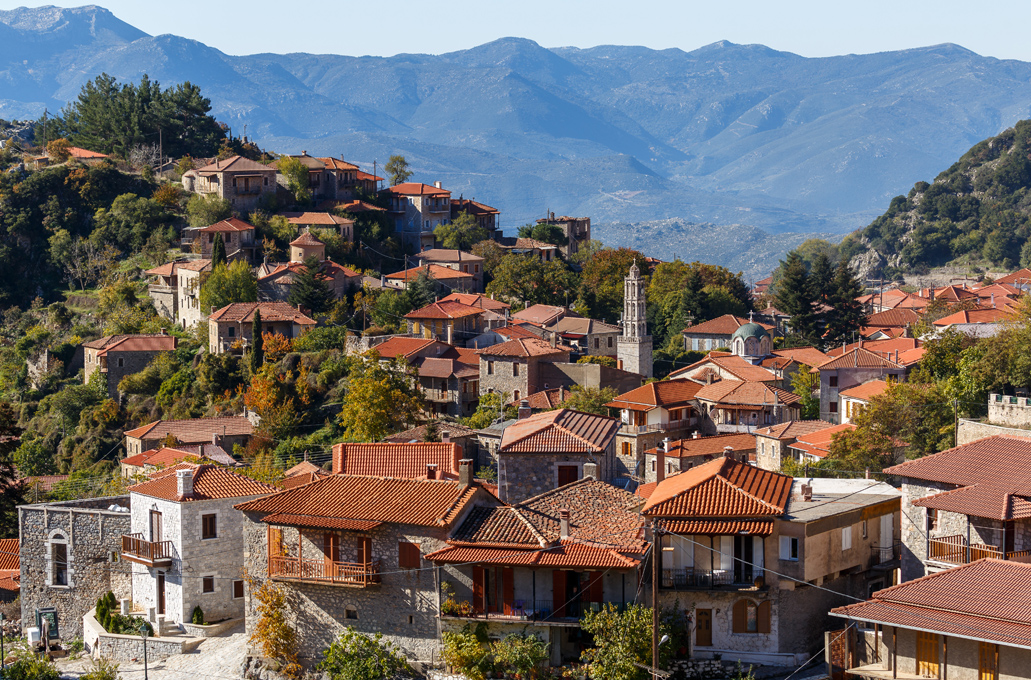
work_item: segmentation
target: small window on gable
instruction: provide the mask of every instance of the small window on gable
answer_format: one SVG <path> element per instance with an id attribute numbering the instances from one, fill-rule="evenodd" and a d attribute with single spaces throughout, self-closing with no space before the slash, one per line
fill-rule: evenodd
<path id="1" fill-rule="evenodd" d="M 400 541 L 398 545 L 398 566 L 402 569 L 418 569 L 421 565 L 421 554 L 419 545 L 417 544 L 405 541 Z"/>
<path id="2" fill-rule="evenodd" d="M 780 536 L 780 560 L 797 561 L 798 559 L 798 547 L 799 539 L 795 537 Z"/>
<path id="3" fill-rule="evenodd" d="M 124 359 L 122 358 L 118 358 L 118 362 L 117 363 L 118 367 L 124 367 Z"/>
<path id="4" fill-rule="evenodd" d="M 228 337 L 235 337 L 235 327 L 231 326 L 229 327 L 228 328 L 228 334 L 227 332 Z"/>
<path id="5" fill-rule="evenodd" d="M 838 377 L 836 376 L 830 376 L 829 379 L 829 386 L 832 387 L 837 387 L 838 385 Z"/>
<path id="6" fill-rule="evenodd" d="M 202 516 L 202 539 L 214 539 L 218 537 L 217 526 L 217 514 L 207 514 Z"/>
<path id="7" fill-rule="evenodd" d="M 512 367 L 512 373 L 513 377 L 518 377 L 520 374 L 519 370 L 520 364 L 517 362 L 513 362 Z"/>

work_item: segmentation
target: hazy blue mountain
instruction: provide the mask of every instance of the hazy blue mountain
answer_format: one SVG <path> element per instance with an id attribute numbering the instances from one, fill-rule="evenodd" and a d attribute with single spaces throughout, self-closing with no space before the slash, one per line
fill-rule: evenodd
<path id="1" fill-rule="evenodd" d="M 675 218 L 691 224 L 742 224 L 769 232 L 842 232 L 865 225 L 896 195 L 935 173 L 975 143 L 1031 114 L 1031 64 L 984 57 L 952 44 L 894 52 L 810 59 L 760 46 L 718 42 L 690 52 L 623 46 L 547 49 L 527 39 L 507 38 L 466 50 L 434 56 L 404 54 L 391 57 L 261 53 L 237 58 L 183 37 L 146 35 L 97 6 L 73 9 L 41 8 L 0 12 L 0 117 L 12 119 L 58 110 L 89 79 L 103 71 L 133 81 L 145 73 L 166 84 L 187 79 L 202 86 L 219 118 L 272 150 L 340 155 L 367 166 L 400 152 L 413 164 L 416 180 L 444 180 L 454 191 L 500 207 L 504 226 L 514 227 L 546 212 L 591 215 L 597 223 L 633 224 Z M 697 238 L 694 228 L 682 238 Z"/>

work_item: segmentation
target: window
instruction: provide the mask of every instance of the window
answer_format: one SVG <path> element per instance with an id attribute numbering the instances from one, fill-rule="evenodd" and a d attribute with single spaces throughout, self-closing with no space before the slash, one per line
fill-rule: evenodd
<path id="1" fill-rule="evenodd" d="M 842 550 L 843 552 L 852 548 L 852 526 L 842 528 L 841 540 Z"/>
<path id="2" fill-rule="evenodd" d="M 600 347 L 600 338 L 596 337 L 594 339 L 594 349 L 599 349 Z"/>
<path id="3" fill-rule="evenodd" d="M 204 540 L 217 538 L 217 515 L 213 514 L 202 515 L 202 538 Z"/>
<path id="4" fill-rule="evenodd" d="M 492 361 L 487 361 L 487 374 L 489 375 L 493 375 L 494 373 L 494 362 Z"/>
<path id="5" fill-rule="evenodd" d="M 797 561 L 798 559 L 798 538 L 782 536 L 780 539 L 780 560 Z"/>
<path id="6" fill-rule="evenodd" d="M 345 609 L 345 619 L 356 620 L 358 619 L 358 614 L 356 608 L 353 606 L 347 606 Z"/>
<path id="7" fill-rule="evenodd" d="M 118 358 L 118 367 L 123 367 L 124 365 L 124 359 L 122 358 Z"/>
<path id="8" fill-rule="evenodd" d="M 612 348 L 613 344 L 613 338 L 614 337 L 610 336 L 608 338 L 608 347 L 611 348 Z"/>
<path id="9" fill-rule="evenodd" d="M 751 600 L 743 599 L 734 603 L 732 613 L 732 631 L 736 634 L 770 634 L 771 614 L 772 607 L 769 600 L 758 603 Z"/>
<path id="10" fill-rule="evenodd" d="M 515 390 L 513 394 L 514 399 L 513 400 L 517 402 L 520 401 L 520 392 L 519 390 Z"/>
<path id="11" fill-rule="evenodd" d="M 520 366 L 518 362 L 513 362 L 512 367 L 512 373 L 513 377 L 518 377 L 519 375 L 519 368 Z"/>
<path id="12" fill-rule="evenodd" d="M 927 531 L 935 531 L 938 527 L 938 517 L 937 510 L 933 508 L 927 508 L 926 511 L 926 522 L 925 522 Z"/>
<path id="13" fill-rule="evenodd" d="M 829 379 L 829 386 L 832 387 L 837 387 L 838 385 L 838 377 L 836 376 L 830 376 Z"/>
<path id="14" fill-rule="evenodd" d="M 830 412 L 833 413 L 837 413 L 838 411 L 838 403 L 836 402 L 831 402 L 829 406 Z"/>
<path id="15" fill-rule="evenodd" d="M 68 573 L 68 550 L 67 541 L 64 536 L 60 534 L 56 534 L 51 540 L 51 559 L 52 565 L 51 576 L 51 585 L 56 586 L 69 586 Z"/>
<path id="16" fill-rule="evenodd" d="M 228 326 L 228 334 L 227 332 L 229 338 L 235 337 L 235 327 L 230 326 L 229 328 Z"/>
<path id="17" fill-rule="evenodd" d="M 398 543 L 398 566 L 402 569 L 418 569 L 421 565 L 421 555 L 419 545 L 414 543 L 402 541 Z"/>
<path id="18" fill-rule="evenodd" d="M 867 520 L 862 520 L 861 525 L 861 535 L 865 540 L 868 536 L 868 527 Z"/>
<path id="19" fill-rule="evenodd" d="M 209 594 L 215 592 L 215 577 L 212 575 L 208 575 L 206 576 L 202 576 L 202 593 Z"/>
<path id="20" fill-rule="evenodd" d="M 243 580 L 233 580 L 233 599 L 242 599 L 245 593 Z"/>
<path id="21" fill-rule="evenodd" d="M 621 449 L 620 453 L 624 456 L 632 456 L 633 454 L 632 445 L 630 441 L 621 442 Z"/>
<path id="22" fill-rule="evenodd" d="M 979 642 L 979 671 L 978 680 L 998 680 L 999 652 L 999 645 L 985 642 Z"/>

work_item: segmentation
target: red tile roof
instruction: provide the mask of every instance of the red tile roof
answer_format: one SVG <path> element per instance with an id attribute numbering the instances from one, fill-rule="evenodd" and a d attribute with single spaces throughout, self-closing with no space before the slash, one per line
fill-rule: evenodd
<path id="1" fill-rule="evenodd" d="M 420 183 L 402 183 L 382 190 L 382 192 L 398 195 L 413 196 L 450 196 L 451 192 L 440 188 Z"/>
<path id="2" fill-rule="evenodd" d="M 437 465 L 437 473 L 440 477 L 457 479 L 459 468 L 460 448 L 456 443 L 420 442 L 416 443 L 341 443 L 333 446 L 333 474 L 361 475 L 409 479 L 419 479 L 427 476 L 427 464 Z"/>
<path id="3" fill-rule="evenodd" d="M 7 539 L 0 539 L 0 570 L 18 570 L 20 567 L 20 546 L 18 538 L 9 538 Z"/>
<path id="4" fill-rule="evenodd" d="M 1031 467 L 1031 441 L 999 434 L 918 459 L 908 461 L 886 469 L 887 473 L 914 479 L 955 485 L 962 488 L 918 499 L 914 504 L 974 516 L 1006 520 L 1031 517 L 1031 480 L 1026 473 Z"/>
<path id="5" fill-rule="evenodd" d="M 963 310 L 939 319 L 933 322 L 933 325 L 940 327 L 948 326 L 954 324 L 990 324 L 1003 322 L 1013 319 L 1015 315 L 1012 310 L 1005 308 L 989 308 L 983 309 Z"/>
<path id="6" fill-rule="evenodd" d="M 767 536 L 772 535 L 774 528 L 774 522 L 771 518 L 766 520 L 754 519 L 724 520 L 689 520 L 667 519 L 662 521 L 662 525 L 665 530 L 677 534 L 700 535 L 726 535 L 743 534 Z"/>
<path id="7" fill-rule="evenodd" d="M 254 226 L 235 217 L 231 217 L 211 225 L 204 227 L 199 230 L 200 233 L 231 232 L 246 232 L 255 230 Z"/>
<path id="8" fill-rule="evenodd" d="M 299 325 L 316 325 L 315 321 L 292 306 L 284 302 L 251 302 L 249 303 L 232 303 L 212 313 L 208 319 L 217 322 L 230 322 L 249 323 L 253 322 L 254 311 L 259 308 L 262 322 L 281 322 L 290 321 Z"/>
<path id="9" fill-rule="evenodd" d="M 875 327 L 898 328 L 903 328 L 918 321 L 922 316 L 912 309 L 906 308 L 896 308 L 872 314 L 866 319 L 865 326 Z"/>
<path id="10" fill-rule="evenodd" d="M 16 593 L 20 591 L 20 570 L 15 570 L 4 570 L 0 571 L 0 590 Z"/>
<path id="11" fill-rule="evenodd" d="M 554 322 L 557 319 L 564 315 L 571 315 L 572 313 L 564 307 L 539 304 L 535 304 L 520 311 L 513 314 L 513 320 L 520 321 L 525 321 L 538 326 L 544 326 Z"/>
<path id="12" fill-rule="evenodd" d="M 268 516 L 282 514 L 303 516 L 304 526 L 323 526 L 316 523 L 331 520 L 353 520 L 426 526 L 446 526 L 455 521 L 478 495 L 480 484 L 476 482 L 464 488 L 458 482 L 447 480 L 428 480 L 398 479 L 349 475 L 332 475 L 316 482 L 235 506 L 241 511 L 266 514 L 262 521 L 269 521 Z"/>
<path id="13" fill-rule="evenodd" d="M 149 481 L 129 487 L 131 492 L 160 499 L 183 502 L 244 497 L 265 494 L 276 491 L 275 487 L 216 466 L 207 464 L 180 463 L 158 473 Z M 194 470 L 193 495 L 185 497 L 178 494 L 176 471 L 190 469 Z"/>
<path id="14" fill-rule="evenodd" d="M 754 435 L 778 439 L 793 439 L 806 434 L 833 426 L 833 424 L 822 420 L 802 420 L 798 421 L 790 421 L 776 425 L 759 429 L 755 431 Z"/>
<path id="15" fill-rule="evenodd" d="M 318 160 L 322 162 L 324 166 L 336 170 L 359 170 L 357 165 L 332 157 L 317 157 Z"/>
<path id="16" fill-rule="evenodd" d="M 518 325 L 507 325 L 509 326 L 500 327 L 493 329 L 493 332 L 497 334 L 510 339 L 523 338 L 539 338 L 539 336 L 532 332 Z"/>
<path id="17" fill-rule="evenodd" d="M 756 447 L 755 435 L 747 433 L 731 433 L 718 435 L 682 439 L 670 442 L 666 457 L 680 458 L 709 455 L 713 456 L 722 455 L 725 448 L 729 446 L 735 451 L 754 451 Z M 659 446 L 645 450 L 646 454 L 657 455 Z"/>
<path id="18" fill-rule="evenodd" d="M 771 406 L 775 404 L 790 405 L 796 404 L 801 400 L 800 396 L 791 392 L 759 382 L 750 382 L 731 380 L 724 380 L 713 384 L 702 386 L 695 396 L 696 399 L 723 405 Z"/>
<path id="19" fill-rule="evenodd" d="M 952 285 L 933 289 L 933 299 L 937 299 L 952 302 L 957 302 L 963 300 L 976 298 L 977 294 L 972 290 L 959 286 Z M 924 289 L 920 291 L 920 296 L 929 299 L 932 297 L 931 293 L 932 289 Z"/>
<path id="20" fill-rule="evenodd" d="M 683 379 L 679 380 L 666 380 L 649 383 L 620 395 L 615 400 L 605 405 L 611 408 L 644 411 L 649 411 L 655 408 L 662 407 L 667 408 L 689 404 L 693 399 L 702 386 L 691 380 Z"/>
<path id="21" fill-rule="evenodd" d="M 324 471 L 321 467 L 314 464 L 309 461 L 305 460 L 288 469 L 284 473 L 284 477 L 288 478 L 297 475 L 308 473 L 312 473 Z"/>
<path id="22" fill-rule="evenodd" d="M 381 358 L 386 359 L 393 359 L 400 356 L 408 358 L 420 351 L 435 344 L 446 346 L 446 344 L 435 340 L 422 338 L 406 338 L 394 337 L 371 348 L 378 352 Z"/>
<path id="23" fill-rule="evenodd" d="M 438 432 L 438 436 L 442 436 L 446 433 L 453 439 L 462 437 L 475 436 L 477 431 L 460 424 L 444 421 L 436 421 L 435 424 Z M 414 441 L 418 442 L 422 442 L 426 434 L 427 429 L 427 425 L 421 425 L 414 428 L 398 433 L 389 436 L 384 439 L 385 442 L 406 443 Z"/>
<path id="24" fill-rule="evenodd" d="M 422 251 L 414 255 L 414 259 L 418 261 L 457 263 L 463 262 L 474 263 L 479 263 L 483 262 L 483 258 L 468 252 L 457 249 L 435 248 L 431 248 Z"/>
<path id="25" fill-rule="evenodd" d="M 648 517 L 729 518 L 733 517 L 750 518 L 770 517 L 783 514 L 791 492 L 792 477 L 722 457 L 665 479 L 659 483 L 651 493 L 642 511 Z"/>
<path id="26" fill-rule="evenodd" d="M 856 348 L 840 356 L 833 358 L 813 369 L 813 371 L 826 370 L 834 370 L 850 368 L 870 368 L 901 369 L 903 366 L 865 348 L 856 347 Z"/>
<path id="27" fill-rule="evenodd" d="M 274 168 L 243 157 L 238 155 L 234 155 L 226 159 L 216 160 L 212 163 L 197 169 L 196 172 L 206 174 L 229 171 L 258 171 L 273 170 Z"/>
<path id="28" fill-rule="evenodd" d="M 330 473 L 320 470 L 316 471 L 299 473 L 291 476 L 287 476 L 279 482 L 279 486 L 284 489 L 292 489 L 312 483 L 330 475 Z"/>
<path id="29" fill-rule="evenodd" d="M 473 278 L 473 274 L 463 272 L 443 266 L 431 263 L 411 268 L 407 270 L 386 275 L 385 279 L 392 280 L 398 280 L 408 282 L 416 280 L 421 273 L 425 273 L 430 279 L 437 280 L 456 279 Z"/>
<path id="30" fill-rule="evenodd" d="M 795 348 L 789 348 L 773 350 L 774 356 L 789 358 L 799 363 L 807 365 L 811 367 L 819 365 L 828 359 L 829 355 L 812 347 L 799 347 Z"/>
<path id="31" fill-rule="evenodd" d="M 137 467 L 141 467 L 145 465 L 156 467 L 165 467 L 189 459 L 199 459 L 203 457 L 198 454 L 173 448 L 162 447 L 159 449 L 152 449 L 133 456 L 122 459 L 120 462 L 125 465 Z"/>
<path id="32" fill-rule="evenodd" d="M 862 384 L 840 392 L 840 396 L 867 401 L 873 397 L 886 391 L 889 387 L 889 383 L 883 380 L 872 380 Z"/>
<path id="33" fill-rule="evenodd" d="M 557 408 L 572 394 L 568 388 L 561 387 L 554 389 L 544 390 L 523 397 L 519 400 L 513 400 L 507 405 L 518 407 L 523 400 L 527 402 L 529 407 L 533 410 L 549 410 Z"/>
<path id="34" fill-rule="evenodd" d="M 830 447 L 835 436 L 842 432 L 855 430 L 856 426 L 850 423 L 833 426 L 798 436 L 795 442 L 788 444 L 789 448 L 797 449 L 819 458 L 825 458 L 830 452 Z"/>
<path id="35" fill-rule="evenodd" d="M 1031 564 L 993 559 L 985 559 L 932 574 L 876 592 L 867 602 L 831 609 L 831 615 L 853 620 L 870 621 L 892 626 L 937 632 L 963 638 L 1031 649 L 1031 606 L 1027 594 L 1031 588 Z"/>
<path id="36" fill-rule="evenodd" d="M 682 378 L 689 377 L 693 380 L 698 381 L 704 380 L 707 373 L 703 371 L 695 373 L 699 368 L 714 365 L 740 380 L 754 382 L 770 382 L 778 380 L 777 376 L 767 369 L 760 366 L 755 366 L 739 356 L 724 352 L 710 351 L 706 357 L 690 365 L 670 373 L 669 378 Z M 713 369 L 712 375 L 719 380 L 720 372 Z"/>
<path id="37" fill-rule="evenodd" d="M 883 340 L 869 340 L 831 348 L 825 353 L 829 357 L 838 357 L 861 346 L 863 348 L 885 357 L 897 351 L 902 352 L 920 347 L 923 343 L 917 338 L 892 338 Z"/>
<path id="38" fill-rule="evenodd" d="M 625 569 L 635 568 L 641 560 L 625 555 L 616 550 L 568 542 L 563 542 L 557 546 L 536 550 L 466 547 L 453 546 L 436 551 L 425 556 L 428 560 L 442 564 L 465 564 L 474 563 L 548 568 Z"/>
<path id="39" fill-rule="evenodd" d="M 453 376 L 459 378 L 466 378 L 477 377 L 479 373 L 478 364 L 474 366 L 453 357 L 427 357 L 415 359 L 419 376 L 429 378 L 448 378 Z"/>
<path id="40" fill-rule="evenodd" d="M 619 421 L 613 418 L 566 409 L 559 409 L 534 415 L 516 422 L 505 429 L 501 440 L 499 453 L 602 453 L 609 446 L 619 428 Z"/>
<path id="41" fill-rule="evenodd" d="M 174 350 L 177 345 L 177 339 L 173 336 L 159 334 L 157 335 L 137 335 L 123 336 L 122 339 L 111 342 L 101 351 L 97 353 L 98 357 L 105 356 L 110 352 L 161 352 Z"/>
<path id="42" fill-rule="evenodd" d="M 459 198 L 451 201 L 451 209 L 453 213 L 464 211 L 475 215 L 500 214 L 500 210 L 473 200 Z"/>
<path id="43" fill-rule="evenodd" d="M 279 213 L 284 217 L 292 224 L 298 225 L 337 226 L 354 224 L 354 220 L 340 217 L 327 212 L 294 212 L 290 213 Z M 323 244 L 320 240 L 317 244 Z"/>
<path id="44" fill-rule="evenodd" d="M 456 319 L 482 315 L 485 310 L 479 307 L 474 307 L 457 302 L 451 301 L 444 302 L 438 301 L 417 310 L 412 311 L 405 315 L 405 318 L 418 319 Z"/>
<path id="45" fill-rule="evenodd" d="M 552 347 L 549 342 L 534 337 L 532 338 L 518 338 L 484 348 L 476 352 L 482 356 L 501 356 L 530 357 L 551 356 L 568 354 L 569 350 L 561 346 Z"/>
<path id="46" fill-rule="evenodd" d="M 995 281 L 996 284 L 1009 284 L 1026 285 L 1031 284 L 1031 269 L 1024 268 L 1000 278 Z"/>
<path id="47" fill-rule="evenodd" d="M 484 295 L 475 293 L 464 293 L 454 292 L 438 300 L 441 302 L 457 302 L 466 305 L 494 311 L 501 312 L 512 307 L 507 303 L 496 300 Z"/>
<path id="48" fill-rule="evenodd" d="M 225 417 L 203 418 L 184 420 L 158 420 L 124 433 L 126 437 L 141 439 L 163 438 L 171 434 L 182 444 L 211 443 L 214 435 L 225 436 L 244 436 L 253 434 L 253 424 L 244 416 L 227 416 Z"/>
<path id="49" fill-rule="evenodd" d="M 728 314 L 697 324 L 684 328 L 681 333 L 693 335 L 723 335 L 730 336 L 739 328 L 744 324 L 749 323 L 748 319 Z"/>
<path id="50" fill-rule="evenodd" d="M 290 242 L 289 246 L 301 246 L 316 247 L 325 245 L 323 242 L 306 230 L 305 229 L 297 238 Z"/>
<path id="51" fill-rule="evenodd" d="M 86 160 L 109 158 L 107 154 L 100 153 L 77 147 L 71 146 L 73 147 L 67 147 L 67 151 L 72 158 Z"/>

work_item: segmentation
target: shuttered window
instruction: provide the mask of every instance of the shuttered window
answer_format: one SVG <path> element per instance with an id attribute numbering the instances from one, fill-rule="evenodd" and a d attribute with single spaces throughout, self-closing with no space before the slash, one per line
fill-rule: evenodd
<path id="1" fill-rule="evenodd" d="M 421 565 L 421 556 L 420 549 L 418 544 L 403 541 L 399 542 L 398 561 L 399 567 L 403 569 L 418 569 Z"/>
<path id="2" fill-rule="evenodd" d="M 741 599 L 734 603 L 732 611 L 732 631 L 736 634 L 767 634 L 771 632 L 772 605 L 769 600 L 759 603 L 746 599 Z"/>

